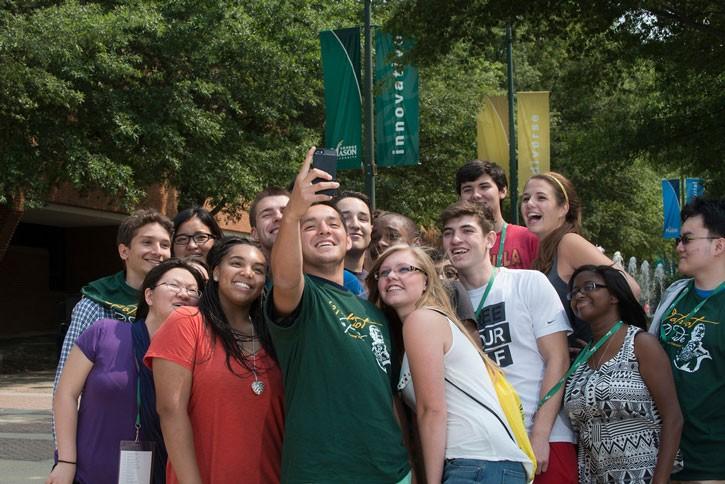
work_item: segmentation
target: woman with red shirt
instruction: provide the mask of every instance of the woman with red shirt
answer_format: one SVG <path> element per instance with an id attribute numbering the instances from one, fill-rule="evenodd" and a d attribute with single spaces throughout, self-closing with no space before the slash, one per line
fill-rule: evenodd
<path id="1" fill-rule="evenodd" d="M 262 483 L 279 482 L 283 428 L 283 393 L 281 373 L 277 365 L 267 332 L 259 313 L 259 297 L 264 287 L 267 268 L 265 256 L 255 243 L 245 238 L 227 237 L 216 242 L 207 257 L 211 276 L 197 308 L 183 308 L 174 313 L 154 339 L 145 357 L 146 365 L 152 366 L 157 395 L 157 405 L 168 453 L 167 483 Z"/>

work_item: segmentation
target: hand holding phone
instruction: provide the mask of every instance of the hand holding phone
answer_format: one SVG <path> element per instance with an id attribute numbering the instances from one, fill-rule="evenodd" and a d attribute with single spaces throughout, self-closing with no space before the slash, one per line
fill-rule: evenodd
<path id="1" fill-rule="evenodd" d="M 312 168 L 318 169 L 326 172 L 331 175 L 332 179 L 331 181 L 336 181 L 337 152 L 335 149 L 325 148 L 321 148 L 314 151 L 313 158 Z M 322 190 L 315 192 L 317 193 L 327 195 L 333 197 L 337 194 L 335 189 L 329 189 L 327 190 Z M 311 182 L 314 184 L 324 181 L 322 178 L 316 178 Z"/>

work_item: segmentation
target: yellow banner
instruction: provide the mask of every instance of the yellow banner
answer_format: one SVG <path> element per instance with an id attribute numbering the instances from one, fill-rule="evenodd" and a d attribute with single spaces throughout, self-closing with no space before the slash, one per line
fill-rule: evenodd
<path id="1" fill-rule="evenodd" d="M 508 173 L 509 155 L 508 149 L 507 120 L 508 113 L 499 110 L 501 105 L 506 106 L 504 96 L 486 97 L 483 107 L 477 116 L 477 155 L 479 159 L 494 162 L 502 166 Z M 504 99 L 502 104 L 498 98 Z"/>
<path id="2" fill-rule="evenodd" d="M 518 92 L 516 96 L 517 106 L 517 143 L 518 165 L 518 193 L 521 194 L 527 180 L 530 176 L 550 170 L 550 128 L 549 105 L 549 91 L 540 92 Z"/>

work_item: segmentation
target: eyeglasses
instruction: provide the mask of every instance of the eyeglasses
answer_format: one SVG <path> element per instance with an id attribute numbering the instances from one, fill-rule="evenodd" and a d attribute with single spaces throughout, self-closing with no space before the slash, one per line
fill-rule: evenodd
<path id="1" fill-rule="evenodd" d="M 687 245 L 694 240 L 704 239 L 709 240 L 718 239 L 721 237 L 714 236 L 710 236 L 698 237 L 687 235 L 683 235 L 685 236 L 679 237 L 674 239 L 678 246 L 681 242 L 683 245 Z"/>
<path id="2" fill-rule="evenodd" d="M 391 269 L 387 269 L 381 270 L 374 275 L 375 279 L 377 280 L 390 278 L 393 273 L 397 273 L 400 278 L 405 277 L 410 274 L 414 272 L 419 272 L 425 274 L 425 271 L 417 267 L 410 265 L 406 265 L 404 266 L 400 266 L 396 268 Z"/>
<path id="3" fill-rule="evenodd" d="M 575 288 L 567 294 L 567 300 L 570 301 L 576 297 L 577 293 L 582 292 L 583 294 L 587 294 L 592 292 L 600 288 L 606 288 L 606 285 L 590 281 L 586 283 L 581 287 Z"/>
<path id="4" fill-rule="evenodd" d="M 163 282 L 154 287 L 156 288 L 160 286 L 165 286 L 169 288 L 173 292 L 177 295 L 184 291 L 185 291 L 190 298 L 197 299 L 201 298 L 201 291 L 197 290 L 197 289 L 180 286 L 172 282 Z"/>
<path id="5" fill-rule="evenodd" d="M 198 232 L 192 235 L 179 235 L 174 238 L 174 244 L 177 245 L 185 246 L 189 244 L 192 239 L 196 245 L 203 245 L 209 240 L 215 238 L 211 234 L 200 232 Z"/>

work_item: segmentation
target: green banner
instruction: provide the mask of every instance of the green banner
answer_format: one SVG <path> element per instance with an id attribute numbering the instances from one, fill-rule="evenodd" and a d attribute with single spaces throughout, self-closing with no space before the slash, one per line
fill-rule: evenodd
<path id="1" fill-rule="evenodd" d="M 404 53 L 411 47 L 411 43 L 398 36 L 394 37 L 387 33 L 378 30 L 375 37 L 376 57 L 375 77 L 376 81 L 376 92 L 375 101 L 376 165 L 381 166 L 392 166 L 415 165 L 419 163 L 419 110 L 418 71 L 414 66 L 401 64 L 400 60 Z"/>
<path id="2" fill-rule="evenodd" d="M 361 169 L 362 144 L 361 139 L 361 93 L 360 74 L 361 56 L 359 27 L 339 30 L 319 32 L 321 45 L 326 119 L 325 124 L 325 146 L 338 149 L 338 162 L 337 169 Z"/>

